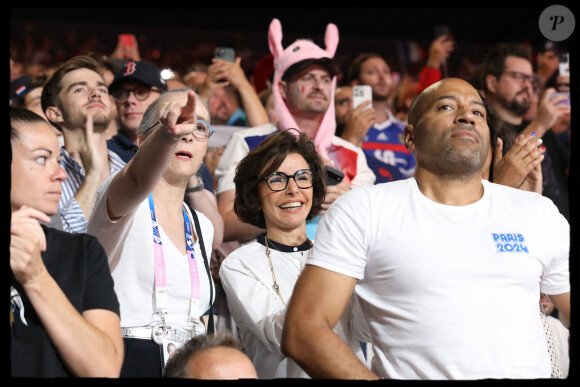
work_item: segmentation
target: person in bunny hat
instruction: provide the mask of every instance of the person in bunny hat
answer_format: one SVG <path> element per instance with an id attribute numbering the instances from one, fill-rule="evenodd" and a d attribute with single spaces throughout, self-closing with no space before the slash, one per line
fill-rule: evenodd
<path id="1" fill-rule="evenodd" d="M 278 131 L 294 128 L 307 134 L 312 140 L 326 165 L 333 167 L 344 173 L 343 180 L 337 184 L 328 186 L 321 216 L 335 199 L 355 186 L 375 184 L 375 176 L 368 166 L 364 154 L 361 149 L 335 135 L 336 125 L 334 106 L 334 92 L 337 72 L 332 61 L 338 44 L 338 28 L 332 23 L 327 25 L 325 36 L 326 49 L 322 49 L 310 40 L 298 39 L 284 50 L 282 43 L 282 27 L 279 19 L 273 19 L 269 27 L 268 40 L 274 63 L 273 91 L 277 125 L 268 124 L 235 132 L 230 139 L 215 171 L 218 203 L 224 222 L 224 241 L 247 241 L 255 238 L 264 231 L 254 226 L 241 222 L 233 210 L 235 191 L 234 179 L 236 166 L 249 150 L 254 148 L 270 135 Z M 311 222 L 310 235 L 313 238 L 318 217 Z"/>

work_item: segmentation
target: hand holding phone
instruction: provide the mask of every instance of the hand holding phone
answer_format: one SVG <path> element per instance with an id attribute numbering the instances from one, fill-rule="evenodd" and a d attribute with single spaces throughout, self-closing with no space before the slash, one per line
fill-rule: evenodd
<path id="1" fill-rule="evenodd" d="M 339 183 L 343 180 L 344 176 L 343 172 L 335 168 L 328 165 L 326 165 L 327 179 L 327 185 L 335 185 Z"/>
<path id="2" fill-rule="evenodd" d="M 214 58 L 231 62 L 235 62 L 235 51 L 233 48 L 227 47 L 217 47 L 214 52 Z"/>
<path id="3" fill-rule="evenodd" d="M 363 110 L 368 108 L 372 105 L 372 90 L 371 86 L 367 85 L 354 85 L 353 88 L 353 109 L 355 109 L 362 103 L 366 101 L 371 102 L 368 106 L 363 109 Z"/>
<path id="4" fill-rule="evenodd" d="M 566 105 L 570 106 L 570 93 L 568 92 L 554 92 L 550 97 L 550 99 L 562 97 L 566 97 L 567 98 L 557 103 L 557 105 Z"/>
<path id="5" fill-rule="evenodd" d="M 118 37 L 118 41 L 120 45 L 123 45 L 129 47 L 134 47 L 135 45 L 135 35 L 131 34 L 119 34 Z"/>

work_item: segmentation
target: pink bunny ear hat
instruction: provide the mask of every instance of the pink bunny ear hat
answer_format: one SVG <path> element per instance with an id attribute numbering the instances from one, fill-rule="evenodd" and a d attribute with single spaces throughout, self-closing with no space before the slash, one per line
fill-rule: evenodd
<path id="1" fill-rule="evenodd" d="M 333 58 L 338 44 L 338 28 L 332 23 L 328 24 L 325 33 L 325 40 L 326 50 L 322 49 L 311 41 L 303 39 L 297 40 L 284 50 L 282 46 L 282 27 L 280 21 L 275 18 L 270 25 L 268 35 L 269 48 L 274 58 L 274 67 L 273 92 L 275 108 L 280 130 L 285 130 L 291 128 L 299 128 L 281 96 L 278 84 L 287 69 L 294 64 L 309 59 Z M 334 104 L 334 93 L 336 85 L 336 77 L 334 74 L 330 94 L 330 105 L 323 118 L 313 141 L 319 154 L 324 158 L 328 158 L 327 151 L 331 144 L 332 138 L 335 134 L 336 124 Z"/>

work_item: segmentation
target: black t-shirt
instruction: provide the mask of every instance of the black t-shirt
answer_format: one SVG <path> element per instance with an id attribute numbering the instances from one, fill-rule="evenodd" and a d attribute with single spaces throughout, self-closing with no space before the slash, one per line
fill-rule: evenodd
<path id="1" fill-rule="evenodd" d="M 94 309 L 105 309 L 120 314 L 119 303 L 113 287 L 113 281 L 104 249 L 95 237 L 85 233 L 70 233 L 43 226 L 46 237 L 47 249 L 42 255 L 46 268 L 78 312 Z M 20 316 L 20 310 L 15 310 L 13 315 L 14 321 L 11 326 L 11 375 L 17 377 L 56 377 L 73 376 L 65 366 L 42 325 L 36 313 L 21 286 L 12 275 L 11 283 L 21 296 L 26 326 Z"/>

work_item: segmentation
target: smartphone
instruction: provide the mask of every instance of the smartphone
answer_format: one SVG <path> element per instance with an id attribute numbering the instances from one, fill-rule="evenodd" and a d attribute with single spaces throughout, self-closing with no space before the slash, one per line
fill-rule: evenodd
<path id="1" fill-rule="evenodd" d="M 343 180 L 344 176 L 343 172 L 333 167 L 326 165 L 327 177 L 327 185 L 335 185 L 339 183 Z"/>
<path id="2" fill-rule="evenodd" d="M 135 35 L 131 34 L 119 34 L 118 37 L 118 42 L 123 45 L 130 47 L 134 47 L 135 43 Z"/>
<path id="3" fill-rule="evenodd" d="M 551 97 L 552 98 L 559 96 L 567 96 L 567 99 L 557 104 L 560 105 L 570 105 L 570 93 L 568 92 L 556 92 L 552 94 Z"/>
<path id="4" fill-rule="evenodd" d="M 559 75 L 568 76 L 570 75 L 569 66 L 569 55 L 568 53 L 564 53 L 560 55 L 559 62 Z"/>
<path id="5" fill-rule="evenodd" d="M 354 85 L 353 88 L 353 109 L 357 108 L 360 104 L 366 101 L 372 102 L 372 90 L 371 86 L 367 85 Z M 372 105 L 368 105 L 365 109 L 369 108 Z"/>
<path id="6" fill-rule="evenodd" d="M 227 47 L 217 47 L 214 52 L 214 58 L 231 62 L 235 62 L 235 51 L 233 48 Z"/>

